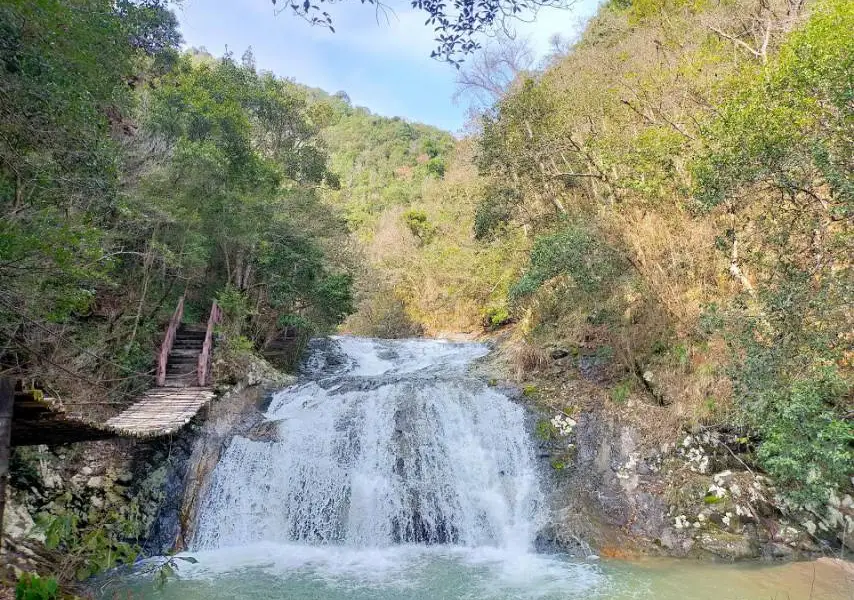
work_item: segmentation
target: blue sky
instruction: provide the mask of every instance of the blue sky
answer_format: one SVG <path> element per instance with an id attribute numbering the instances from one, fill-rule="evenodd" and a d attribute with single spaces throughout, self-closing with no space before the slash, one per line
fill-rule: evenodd
<path id="1" fill-rule="evenodd" d="M 386 116 L 400 116 L 458 132 L 464 124 L 466 108 L 453 102 L 456 71 L 452 66 L 429 58 L 434 46 L 432 28 L 424 25 L 425 17 L 405 1 L 389 4 L 393 10 L 385 16 L 376 13 L 374 6 L 351 0 L 329 6 L 336 32 L 310 25 L 286 11 L 276 15 L 271 0 L 183 0 L 176 10 L 187 46 L 204 47 L 214 55 L 220 56 L 227 48 L 239 58 L 250 45 L 254 51 L 257 67 L 333 93 L 339 90 L 346 91 L 354 103 Z M 598 0 L 579 0 L 571 10 L 542 9 L 533 22 L 516 24 L 517 35 L 528 37 L 540 56 L 547 54 L 549 37 L 556 32 L 571 38 L 595 11 Z"/>

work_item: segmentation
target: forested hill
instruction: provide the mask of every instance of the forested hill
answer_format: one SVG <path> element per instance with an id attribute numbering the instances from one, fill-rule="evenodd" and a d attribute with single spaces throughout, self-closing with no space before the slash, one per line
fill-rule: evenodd
<path id="1" fill-rule="evenodd" d="M 411 122 L 398 117 L 386 117 L 374 114 L 366 107 L 353 107 L 344 91 L 331 96 L 311 89 L 316 105 L 330 111 L 327 123 L 321 133 L 330 157 L 329 166 L 339 180 L 338 190 L 328 196 L 334 203 L 344 208 L 350 227 L 363 238 L 370 237 L 370 231 L 383 211 L 391 207 L 408 205 L 421 198 L 421 183 L 428 178 L 440 179 L 444 174 L 454 146 L 454 139 L 449 133 L 430 126 Z"/>
<path id="2" fill-rule="evenodd" d="M 453 139 L 432 128 L 373 115 L 367 109 L 352 107 L 344 93 L 333 96 L 257 70 L 251 53 L 216 58 L 201 50 L 180 51 L 178 23 L 166 2 L 74 2 L 13 0 L 0 6 L 0 87 L 3 108 L 0 112 L 0 319 L 2 372 L 45 386 L 72 407 L 98 407 L 126 401 L 150 384 L 156 348 L 179 297 L 186 297 L 184 321 L 203 321 L 214 299 L 225 309 L 220 353 L 231 365 L 290 326 L 306 335 L 331 330 L 354 310 L 354 278 L 362 261 L 350 233 L 367 237 L 382 208 L 406 205 L 418 197 L 422 180 L 441 177 Z"/>

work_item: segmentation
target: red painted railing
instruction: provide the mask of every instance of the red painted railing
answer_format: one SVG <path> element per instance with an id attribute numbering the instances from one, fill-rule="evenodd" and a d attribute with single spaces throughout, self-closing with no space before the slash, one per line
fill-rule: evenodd
<path id="1" fill-rule="evenodd" d="M 217 303 L 213 301 L 209 318 L 202 350 L 198 360 L 198 383 L 200 387 L 204 387 L 208 385 L 210 376 L 210 370 L 212 350 L 214 326 L 221 321 L 222 312 Z"/>
<path id="2" fill-rule="evenodd" d="M 175 340 L 176 332 L 180 325 L 183 316 L 184 302 L 184 295 L 182 295 L 170 320 L 165 337 L 161 346 L 157 362 L 156 377 L 156 384 L 162 387 L 165 383 L 168 358 Z"/>

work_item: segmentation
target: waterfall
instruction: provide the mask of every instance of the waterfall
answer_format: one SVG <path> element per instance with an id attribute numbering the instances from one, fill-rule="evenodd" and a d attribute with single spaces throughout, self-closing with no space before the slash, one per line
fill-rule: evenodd
<path id="1" fill-rule="evenodd" d="M 445 544 L 468 547 L 528 548 L 533 537 L 541 502 L 531 446 L 524 425 L 524 410 L 495 389 L 466 373 L 472 361 L 488 352 L 484 345 L 426 340 L 395 341 L 340 337 L 313 343 L 300 383 L 275 394 L 265 415 L 275 433 L 269 441 L 234 437 L 213 473 L 210 489 L 202 504 L 193 544 L 197 551 L 263 542 L 381 548 L 399 544 Z"/>

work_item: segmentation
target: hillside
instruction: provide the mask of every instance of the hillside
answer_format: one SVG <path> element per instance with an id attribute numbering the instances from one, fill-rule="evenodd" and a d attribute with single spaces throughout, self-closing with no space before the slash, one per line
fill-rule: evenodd
<path id="1" fill-rule="evenodd" d="M 852 343 L 854 291 L 852 272 L 852 72 L 854 12 L 849 3 L 833 0 L 805 3 L 737 1 L 728 3 L 612 1 L 604 5 L 568 53 L 531 78 L 523 79 L 481 117 L 479 134 L 460 143 L 442 182 L 431 182 L 408 214 L 418 214 L 418 231 L 398 209 L 386 209 L 380 219 L 380 232 L 368 247 L 411 320 L 429 332 L 497 330 L 507 341 L 510 370 L 521 384 L 541 389 L 542 400 L 573 414 L 589 403 L 561 393 L 578 377 L 594 382 L 600 402 L 594 406 L 635 424 L 657 444 L 680 443 L 686 434 L 709 431 L 731 434 L 739 460 L 771 475 L 778 487 L 778 507 L 814 530 L 842 532 L 852 515 L 838 501 L 852 492 Z M 697 485 L 700 509 L 708 482 L 671 481 L 674 490 Z"/>

